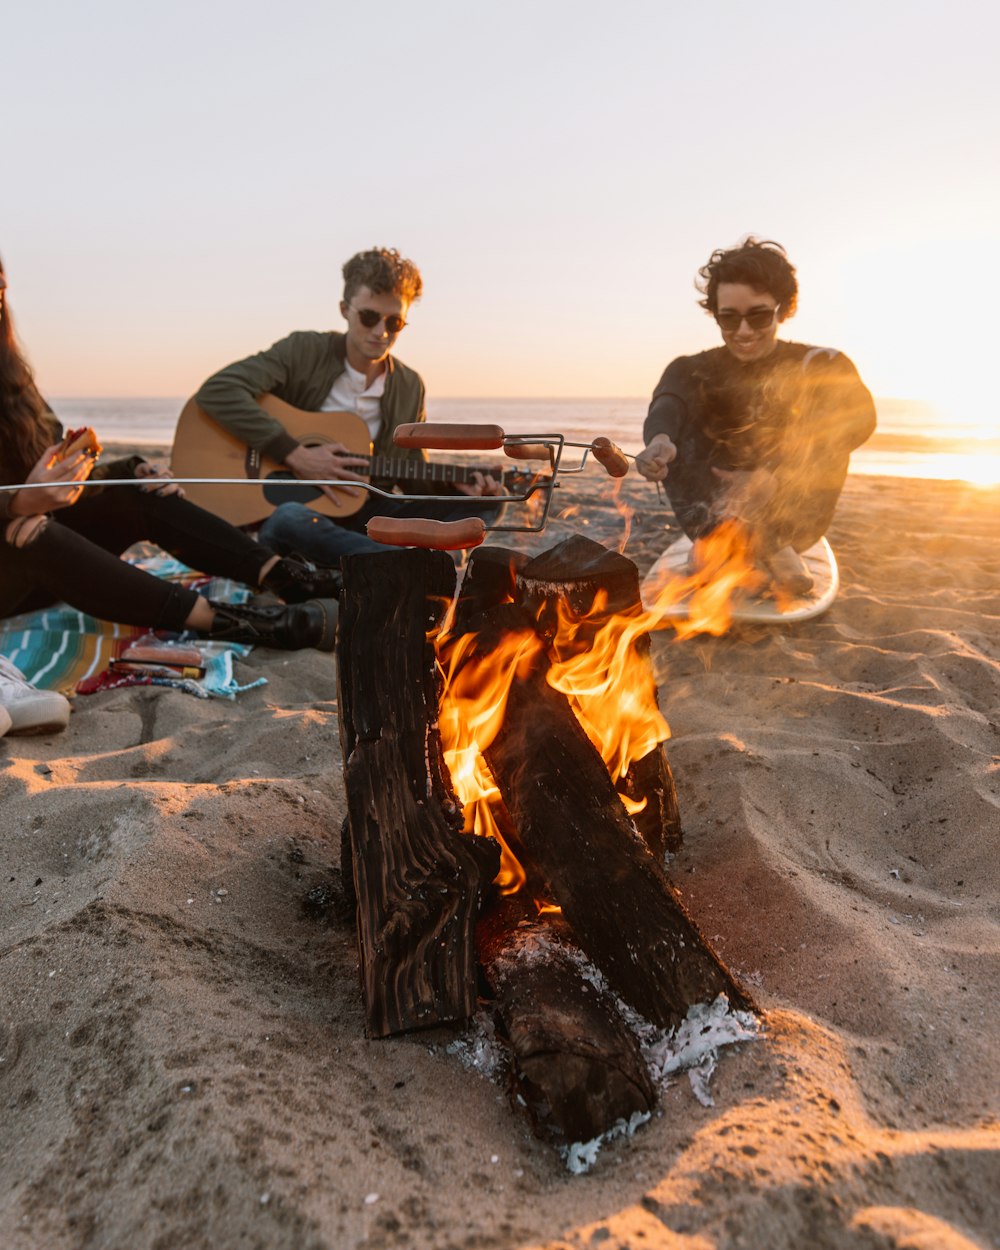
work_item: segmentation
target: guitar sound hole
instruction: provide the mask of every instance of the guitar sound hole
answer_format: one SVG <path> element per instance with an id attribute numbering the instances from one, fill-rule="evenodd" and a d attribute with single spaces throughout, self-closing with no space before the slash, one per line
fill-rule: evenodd
<path id="1" fill-rule="evenodd" d="M 293 474 L 283 471 L 276 471 L 269 474 L 262 485 L 262 491 L 267 502 L 274 507 L 287 503 L 297 503 L 306 505 L 322 496 L 322 491 L 317 487 L 303 485 L 299 483 Z"/>

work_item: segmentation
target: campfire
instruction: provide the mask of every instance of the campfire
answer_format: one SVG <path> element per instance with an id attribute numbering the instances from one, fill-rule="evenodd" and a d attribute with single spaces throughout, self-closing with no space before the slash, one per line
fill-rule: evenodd
<path id="1" fill-rule="evenodd" d="M 540 1134 L 558 1142 L 587 1141 L 654 1108 L 655 1094 L 628 1013 L 664 1030 L 679 1025 L 692 1007 L 724 995 L 734 1008 L 753 1005 L 688 916 L 665 871 L 665 858 L 680 847 L 681 831 L 674 784 L 663 746 L 670 732 L 658 706 L 648 640 L 658 612 L 643 609 L 633 562 L 587 539 L 576 536 L 533 558 L 495 546 L 475 550 L 456 599 L 456 569 L 448 554 L 423 549 L 355 556 L 345 561 L 338 653 L 340 718 L 348 809 L 344 859 L 355 887 L 361 979 L 369 1035 L 376 1037 L 470 1019 L 482 995 L 493 1003 L 511 1061 L 512 1091 Z"/>

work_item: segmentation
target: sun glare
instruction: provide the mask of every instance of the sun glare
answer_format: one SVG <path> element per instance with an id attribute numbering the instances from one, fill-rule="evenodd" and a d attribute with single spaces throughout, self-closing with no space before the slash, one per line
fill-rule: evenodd
<path id="1" fill-rule="evenodd" d="M 872 438 L 852 459 L 852 471 L 856 473 L 940 480 L 958 480 L 985 487 L 1000 485 L 1000 432 L 996 419 L 982 402 L 972 404 L 957 394 L 950 402 L 933 404 L 921 401 L 885 399 L 878 400 L 879 424 Z"/>
<path id="2" fill-rule="evenodd" d="M 930 457 L 930 464 L 924 476 L 939 479 L 956 479 L 965 481 L 976 486 L 988 487 L 1000 484 L 1000 460 L 996 457 L 981 458 L 977 456 L 965 455 L 948 456 L 944 455 L 937 457 Z"/>

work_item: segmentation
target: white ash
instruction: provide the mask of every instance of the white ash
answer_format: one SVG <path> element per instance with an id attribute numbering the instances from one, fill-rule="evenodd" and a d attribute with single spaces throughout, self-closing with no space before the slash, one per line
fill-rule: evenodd
<path id="1" fill-rule="evenodd" d="M 569 955 L 577 962 L 575 950 L 567 946 L 543 927 L 529 921 L 520 921 L 508 944 L 496 960 L 496 968 L 500 975 L 520 964 L 529 965 L 548 959 L 555 953 Z"/>
<path id="2" fill-rule="evenodd" d="M 493 1018 L 487 1011 L 479 1010 L 463 1034 L 452 1041 L 445 1047 L 446 1053 L 457 1057 L 465 1068 L 474 1070 L 486 1079 L 499 1083 L 507 1069 L 507 1053 L 496 1036 Z"/>
<path id="3" fill-rule="evenodd" d="M 675 1031 L 666 1033 L 654 1041 L 642 1041 L 643 1053 L 654 1081 L 665 1087 L 671 1074 L 687 1070 L 694 1096 L 706 1107 L 714 1104 L 707 1086 L 717 1064 L 719 1049 L 724 1046 L 757 1038 L 760 1034 L 760 1025 L 753 1013 L 733 1009 L 725 995 L 721 993 L 712 1004 L 695 1004 L 689 1010 L 685 1019 Z"/>
<path id="4" fill-rule="evenodd" d="M 554 581 L 544 582 L 531 578 L 531 587 L 536 597 L 546 600 L 565 600 L 569 597 L 567 591 L 567 586 L 565 582 Z M 516 575 L 515 580 L 517 588 L 523 590 L 525 582 L 523 577 Z"/>
<path id="5" fill-rule="evenodd" d="M 578 1175 L 587 1173 L 595 1162 L 601 1146 L 620 1136 L 633 1136 L 636 1130 L 651 1118 L 649 1112 L 634 1112 L 628 1121 L 620 1119 L 606 1132 L 585 1143 L 576 1142 L 559 1149 L 568 1171 Z"/>
<path id="6" fill-rule="evenodd" d="M 663 1030 L 649 1022 L 612 990 L 604 976 L 578 948 L 565 945 L 546 931 L 527 922 L 518 930 L 517 939 L 505 957 L 512 965 L 518 961 L 531 962 L 546 958 L 554 948 L 571 959 L 582 977 L 600 992 L 611 996 L 624 1020 L 636 1037 L 653 1081 L 665 1090 L 670 1084 L 669 1078 L 674 1072 L 687 1071 L 693 1094 L 702 1105 L 713 1106 L 708 1082 L 716 1069 L 719 1049 L 723 1046 L 755 1039 L 760 1033 L 759 1023 L 753 1013 L 732 1009 L 725 994 L 720 994 L 713 1003 L 694 1004 L 676 1030 Z"/>
<path id="7" fill-rule="evenodd" d="M 755 1039 L 761 1035 L 761 1025 L 753 1013 L 732 1008 L 725 994 L 719 994 L 713 1002 L 694 1004 L 676 1030 L 664 1030 L 650 1023 L 612 991 L 603 975 L 577 947 L 567 945 L 542 927 L 523 921 L 497 965 L 498 971 L 547 959 L 554 952 L 571 960 L 584 980 L 612 998 L 624 1020 L 637 1039 L 652 1080 L 661 1091 L 669 1087 L 672 1074 L 686 1070 L 694 1097 L 704 1106 L 714 1106 L 709 1086 L 722 1047 Z M 508 1053 L 496 1035 L 493 1017 L 481 1010 L 473 1019 L 467 1032 L 446 1046 L 447 1053 L 458 1057 L 465 1067 L 476 1070 L 482 1077 L 499 1083 L 508 1071 Z M 577 1142 L 559 1149 L 569 1172 L 583 1175 L 593 1166 L 602 1145 L 620 1136 L 630 1136 L 651 1117 L 649 1113 L 635 1112 L 627 1122 L 622 1118 L 603 1134 L 585 1143 Z"/>

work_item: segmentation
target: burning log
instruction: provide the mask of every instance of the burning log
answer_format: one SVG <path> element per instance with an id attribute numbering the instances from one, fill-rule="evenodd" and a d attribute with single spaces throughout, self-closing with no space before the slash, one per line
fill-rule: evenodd
<path id="1" fill-rule="evenodd" d="M 613 616 L 636 617 L 642 610 L 637 569 L 631 561 L 582 536 L 575 536 L 534 559 L 502 547 L 483 547 L 473 553 L 462 586 L 452 630 L 456 635 L 474 629 L 477 613 L 505 602 L 517 602 L 533 617 L 536 629 L 552 644 L 558 632 L 559 603 L 579 621 L 574 639 L 577 651 L 591 645 Z M 615 784 L 618 790 L 629 801 L 634 823 L 656 856 L 680 850 L 682 834 L 674 781 L 663 746 L 658 742 L 644 756 L 630 764 Z M 657 693 L 652 671 L 649 634 L 638 632 L 630 644 L 631 666 L 628 697 L 647 708 L 657 707 Z"/>
<path id="2" fill-rule="evenodd" d="M 501 725 L 484 755 L 517 832 L 519 845 L 536 861 L 577 942 L 622 997 L 651 1022 L 661 1027 L 677 1026 L 690 1006 L 725 993 L 734 1006 L 749 1007 L 750 1002 L 685 911 L 659 861 L 635 832 L 601 758 L 582 729 L 566 697 L 545 682 L 545 657 L 538 655 L 530 672 L 511 684 Z"/>
<path id="3" fill-rule="evenodd" d="M 456 635 L 473 631 L 478 613 L 501 604 L 514 601 L 516 578 L 529 562 L 528 555 L 500 546 L 479 547 L 472 553 L 462 581 L 454 618 L 451 624 L 451 632 Z"/>
<path id="4" fill-rule="evenodd" d="M 457 609 L 456 673 L 475 677 L 481 660 L 490 668 L 502 634 L 519 637 L 522 657 L 509 669 L 509 688 L 484 755 L 500 816 L 530 887 L 523 898 L 549 897 L 561 911 L 574 940 L 627 1002 L 660 1028 L 678 1024 L 689 1006 L 726 992 L 733 1005 L 750 1006 L 747 998 L 697 930 L 668 881 L 660 861 L 636 832 L 604 761 L 573 709 L 586 709 L 586 695 L 554 688 L 548 679 L 573 652 L 586 654 L 614 612 L 636 626 L 624 650 L 640 665 L 626 678 L 613 674 L 612 698 L 626 700 L 636 689 L 658 709 L 638 607 L 638 583 L 631 562 L 577 541 L 533 561 L 492 548 L 476 552 Z M 338 682 L 353 883 L 356 889 L 362 988 L 372 1037 L 466 1018 L 475 1008 L 474 930 L 483 894 L 499 867 L 495 842 L 461 831 L 462 814 L 443 755 L 438 729 L 440 673 L 430 637 L 441 625 L 456 582 L 451 558 L 435 551 L 401 551 L 346 559 L 338 647 Z M 571 988 L 558 995 L 552 983 L 579 979 L 560 953 L 548 972 L 500 956 L 515 936 L 508 924 L 506 939 L 483 938 L 482 959 L 507 1010 L 510 1037 L 523 1039 L 522 1082 L 534 1092 L 541 1119 L 572 1136 L 631 1111 L 644 1086 L 631 1074 L 634 1056 L 621 1047 L 616 1013 L 594 1024 L 589 992 Z M 569 1043 L 549 1076 L 539 1075 L 547 1039 L 574 1031 L 607 1039 L 609 1055 L 583 1055 Z M 669 770 L 641 776 L 635 767 L 617 783 L 649 795 L 668 791 Z M 459 702 L 439 716 L 451 726 L 479 708 Z M 580 1080 L 606 1090 L 595 1103 L 580 1093 Z M 535 1007 L 549 999 L 556 1021 L 543 1022 Z M 549 628 L 568 608 L 572 631 Z"/>
<path id="5" fill-rule="evenodd" d="M 651 1113 L 656 1099 L 651 1081 L 635 1036 L 622 1018 L 610 996 L 596 988 L 584 975 L 581 957 L 560 917 L 549 913 L 538 914 L 523 894 L 496 899 L 481 921 L 476 935 L 480 958 L 510 1050 L 512 1067 L 512 1097 L 522 1102 L 538 1135 L 562 1144 L 590 1141 L 636 1113 Z"/>
<path id="6" fill-rule="evenodd" d="M 454 592 L 455 572 L 451 557 L 439 552 L 405 551 L 351 556 L 345 559 L 338 641 L 338 699 L 362 983 L 369 1034 L 373 1037 L 469 1018 L 476 1006 L 475 928 L 483 893 L 500 868 L 497 844 L 462 832 L 462 814 L 451 787 L 437 730 L 439 678 L 428 633 L 438 624 Z"/>
<path id="7" fill-rule="evenodd" d="M 503 802 L 502 838 L 514 851 L 529 881 L 544 883 L 544 895 L 560 906 L 576 940 L 624 999 L 661 1028 L 680 1022 L 689 1006 L 725 992 L 736 1006 L 749 1002 L 691 921 L 663 872 L 660 860 L 639 838 L 610 779 L 608 769 L 580 722 L 568 697 L 549 683 L 550 665 L 540 630 L 557 665 L 571 652 L 586 652 L 601 630 L 617 608 L 638 624 L 628 647 L 641 664 L 631 670 L 632 687 L 647 681 L 642 697 L 656 699 L 637 607 L 638 581 L 633 564 L 586 540 L 572 540 L 529 563 L 504 563 L 504 554 L 474 554 L 453 624 L 463 647 L 453 668 L 453 691 L 459 700 L 483 687 L 480 673 L 506 667 L 509 686 L 483 754 Z M 498 666 L 492 657 L 516 651 L 517 661 Z M 575 631 L 567 632 L 563 603 L 569 606 Z M 593 612 L 598 591 L 607 597 Z M 630 693 L 614 689 L 612 698 Z"/>
<path id="8" fill-rule="evenodd" d="M 638 810 L 633 812 L 632 819 L 638 831 L 657 859 L 662 861 L 667 853 L 676 854 L 682 847 L 682 831 L 673 775 L 662 744 L 658 744 L 640 759 L 633 763 L 615 785 L 619 795 L 629 799 Z"/>
<path id="9" fill-rule="evenodd" d="M 612 620 L 616 638 L 629 620 L 640 622 L 642 611 L 638 573 L 633 561 L 577 534 L 513 570 L 514 586 L 512 597 L 535 618 L 539 632 L 549 641 L 551 657 L 557 662 L 593 649 Z M 629 803 L 635 825 L 655 855 L 662 860 L 665 853 L 680 850 L 682 834 L 673 776 L 661 742 L 653 742 L 643 756 L 631 762 L 616 780 L 616 789 Z M 650 636 L 638 624 L 624 651 L 613 659 L 617 670 L 591 676 L 604 679 L 608 689 L 589 696 L 600 701 L 616 700 L 622 715 L 632 712 L 640 735 L 657 707 L 657 690 L 652 668 Z M 582 713 L 586 716 L 586 702 L 578 697 Z M 574 622 L 571 633 L 565 626 L 569 618 Z"/>

